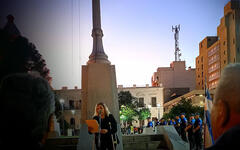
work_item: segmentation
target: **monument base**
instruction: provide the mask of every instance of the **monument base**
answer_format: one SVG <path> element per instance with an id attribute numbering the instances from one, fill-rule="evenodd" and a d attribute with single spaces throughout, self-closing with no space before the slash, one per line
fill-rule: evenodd
<path id="1" fill-rule="evenodd" d="M 81 124 L 84 124 L 86 119 L 92 119 L 95 111 L 95 105 L 100 102 L 101 102 L 105 103 L 108 107 L 111 114 L 113 114 L 113 115 L 117 122 L 118 126 L 118 132 L 117 134 L 119 138 L 120 142 L 117 147 L 122 150 L 122 136 L 120 130 L 120 124 L 118 98 L 117 87 L 116 80 L 115 67 L 116 66 L 105 63 L 90 63 L 90 64 L 82 66 L 82 94 L 81 115 Z"/>
<path id="2" fill-rule="evenodd" d="M 172 150 L 189 150 L 190 146 L 189 148 L 189 143 L 186 142 L 182 140 L 182 138 L 180 137 L 175 129 L 175 127 L 171 125 L 172 126 L 157 126 L 157 134 L 161 134 L 163 135 L 165 140 L 167 144 L 169 149 Z"/>

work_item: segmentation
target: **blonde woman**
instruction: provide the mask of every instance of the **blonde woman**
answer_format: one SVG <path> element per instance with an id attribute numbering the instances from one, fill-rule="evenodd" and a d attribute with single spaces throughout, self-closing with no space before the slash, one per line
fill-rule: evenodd
<path id="1" fill-rule="evenodd" d="M 100 129 L 98 133 L 95 133 L 95 143 L 97 150 L 115 150 L 116 147 L 116 143 L 113 141 L 116 141 L 115 133 L 117 132 L 117 124 L 115 119 L 112 114 L 111 115 L 105 103 L 99 102 L 95 107 L 95 112 L 93 118 L 93 119 L 97 120 L 100 126 Z M 89 132 L 92 133 L 91 130 L 91 128 L 88 128 Z M 100 135 L 99 133 L 100 131 Z"/>

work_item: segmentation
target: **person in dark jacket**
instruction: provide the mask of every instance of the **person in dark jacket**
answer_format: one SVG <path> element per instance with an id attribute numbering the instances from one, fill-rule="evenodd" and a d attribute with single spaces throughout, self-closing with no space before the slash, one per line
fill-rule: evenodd
<path id="1" fill-rule="evenodd" d="M 175 127 L 176 123 L 175 119 L 172 119 L 172 125 L 174 125 Z"/>
<path id="2" fill-rule="evenodd" d="M 111 114 L 110 113 L 107 107 L 104 103 L 98 103 L 95 108 L 95 113 L 93 119 L 97 120 L 101 128 L 100 133 L 95 133 L 95 143 L 97 150 L 114 150 L 116 149 L 117 141 L 117 137 L 115 136 L 117 131 L 117 123 L 113 115 Z M 88 129 L 90 133 L 91 133 L 91 129 Z"/>
<path id="3" fill-rule="evenodd" d="M 168 125 L 173 125 L 173 123 L 171 119 L 169 117 L 167 124 Z"/>
<path id="4" fill-rule="evenodd" d="M 158 119 L 156 119 L 156 126 L 160 125 L 160 123 Z"/>
<path id="5" fill-rule="evenodd" d="M 199 116 L 199 113 L 196 113 L 195 116 L 195 124 L 194 122 L 193 127 L 194 138 L 196 145 L 195 143 L 196 147 L 196 150 L 201 150 L 202 148 L 202 120 Z"/>
<path id="6" fill-rule="evenodd" d="M 185 130 L 187 133 L 188 131 L 188 139 L 190 147 L 190 150 L 194 150 L 193 149 L 195 145 L 195 143 L 193 131 L 193 127 L 195 122 L 194 116 L 192 113 L 190 117 L 189 116 L 189 121 L 187 126 Z"/>
<path id="7" fill-rule="evenodd" d="M 175 118 L 175 122 L 176 122 L 174 126 L 176 130 L 180 137 L 181 133 L 180 127 L 181 121 L 181 120 L 179 116 L 176 116 Z"/>
<path id="8" fill-rule="evenodd" d="M 240 64 L 230 64 L 224 68 L 223 72 L 222 72 L 220 80 L 216 89 L 213 102 L 213 106 L 211 112 L 211 121 L 213 137 L 215 141 L 213 145 L 210 147 L 206 149 L 208 150 L 230 150 L 235 149 L 233 150 L 239 149 L 239 147 L 240 141 L 239 143 L 240 135 L 240 99 L 239 95 L 240 91 L 240 76 L 239 78 L 240 70 Z"/>
<path id="9" fill-rule="evenodd" d="M 160 125 L 163 126 L 163 125 L 167 125 L 167 123 L 163 117 L 160 121 Z"/>
<path id="10" fill-rule="evenodd" d="M 148 118 L 148 122 L 147 127 L 153 127 L 153 124 L 150 118 Z"/>
<path id="11" fill-rule="evenodd" d="M 185 129 L 187 126 L 187 120 L 185 116 L 185 113 L 182 113 L 181 116 L 180 132 L 181 137 L 184 141 L 188 141 L 187 140 Z"/>

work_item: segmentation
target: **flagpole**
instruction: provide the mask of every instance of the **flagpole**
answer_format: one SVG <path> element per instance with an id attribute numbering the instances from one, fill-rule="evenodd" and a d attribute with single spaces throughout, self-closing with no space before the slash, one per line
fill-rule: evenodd
<path id="1" fill-rule="evenodd" d="M 212 133 L 211 120 L 210 112 L 212 107 L 212 101 L 209 90 L 208 91 L 206 76 L 205 79 L 205 84 L 204 88 L 205 86 L 204 92 L 205 90 L 204 96 L 205 94 L 205 101 L 204 118 L 204 148 L 211 146 L 211 145 L 215 143 L 214 142 Z"/>
<path id="2" fill-rule="evenodd" d="M 205 79 L 204 92 L 204 102 L 205 100 L 204 107 L 204 139 L 203 144 L 205 150 L 206 146 L 205 148 L 206 145 L 206 90 L 207 86 L 206 88 L 207 84 L 206 81 L 206 77 L 205 75 Z"/>

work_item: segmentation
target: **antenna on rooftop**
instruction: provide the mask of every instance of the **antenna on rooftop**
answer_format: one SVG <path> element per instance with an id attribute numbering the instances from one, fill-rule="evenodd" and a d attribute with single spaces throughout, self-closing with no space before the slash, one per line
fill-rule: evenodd
<path id="1" fill-rule="evenodd" d="M 172 32 L 176 32 L 174 33 L 175 45 L 175 61 L 181 61 L 180 57 L 181 55 L 179 45 L 179 38 L 180 24 L 177 26 L 177 24 L 174 28 L 172 25 Z"/>

